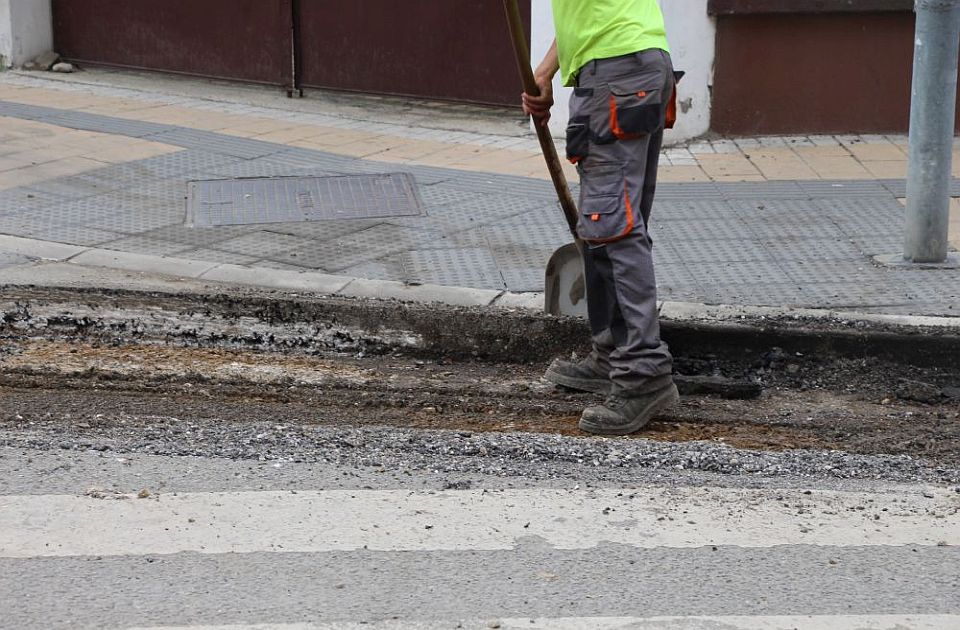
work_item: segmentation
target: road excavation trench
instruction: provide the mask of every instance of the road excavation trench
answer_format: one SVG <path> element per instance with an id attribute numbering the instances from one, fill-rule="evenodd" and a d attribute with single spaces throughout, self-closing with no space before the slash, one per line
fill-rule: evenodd
<path id="1" fill-rule="evenodd" d="M 378 331 L 367 338 L 354 326 L 325 326 L 322 333 L 304 328 L 304 322 L 278 324 L 246 315 L 226 315 L 209 305 L 200 309 L 194 296 L 189 309 L 170 307 L 170 301 L 151 297 L 130 302 L 102 296 L 51 295 L 31 291 L 3 304 L 5 315 L 0 332 L 0 424 L 13 431 L 56 425 L 97 437 L 115 429 L 171 423 L 269 423 L 350 427 L 384 426 L 476 432 L 527 432 L 578 436 L 577 419 L 584 406 L 601 400 L 600 396 L 560 390 L 540 379 L 551 355 L 511 362 L 424 350 L 410 331 Z M 960 468 L 960 370 L 892 365 L 876 359 L 793 354 L 772 347 L 749 356 L 678 355 L 677 372 L 688 375 L 718 375 L 763 386 L 760 398 L 740 400 L 699 393 L 684 393 L 680 405 L 628 439 L 642 438 L 664 442 L 718 441 L 736 448 L 775 451 L 791 449 L 841 450 L 857 454 L 911 455 L 941 466 Z M 293 327 L 304 337 L 328 341 L 310 343 L 290 337 Z"/>

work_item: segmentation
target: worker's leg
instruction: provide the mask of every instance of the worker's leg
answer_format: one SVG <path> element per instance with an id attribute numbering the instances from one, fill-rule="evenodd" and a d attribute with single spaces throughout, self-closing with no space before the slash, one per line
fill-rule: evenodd
<path id="1" fill-rule="evenodd" d="M 647 227 L 653 199 L 666 100 L 674 86 L 669 57 L 660 51 L 646 51 L 635 56 L 597 65 L 594 82 L 594 114 L 610 127 L 612 138 L 601 136 L 581 166 L 581 213 L 579 229 L 581 236 L 593 245 L 585 250 L 588 303 L 592 330 L 597 341 L 611 339 L 613 346 L 608 355 L 613 396 L 603 407 L 586 409 L 580 425 L 587 430 L 616 433 L 629 432 L 642 426 L 663 406 L 676 398 L 676 390 L 671 379 L 672 357 L 660 337 L 652 246 Z M 633 399 L 621 405 L 619 397 Z"/>
<path id="2" fill-rule="evenodd" d="M 646 224 L 652 205 L 662 133 L 664 105 L 674 84 L 668 55 L 657 49 L 588 65 L 581 73 L 579 86 L 571 100 L 571 126 L 568 130 L 568 156 L 581 160 L 580 236 L 593 242 L 584 252 L 589 317 L 594 341 L 592 354 L 582 363 L 555 362 L 546 375 L 551 381 L 593 391 L 601 391 L 603 374 L 610 376 L 615 390 L 642 389 L 651 379 L 671 373 L 672 362 L 667 346 L 660 340 L 651 246 Z"/>

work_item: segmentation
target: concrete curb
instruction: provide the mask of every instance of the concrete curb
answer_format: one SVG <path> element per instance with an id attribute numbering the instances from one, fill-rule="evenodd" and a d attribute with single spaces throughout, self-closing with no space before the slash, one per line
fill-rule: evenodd
<path id="1" fill-rule="evenodd" d="M 542 312 L 544 301 L 543 293 L 524 293 L 424 284 L 410 285 L 399 282 L 359 278 L 314 272 L 261 268 L 77 246 L 0 234 L 0 252 L 7 251 L 33 259 L 51 261 L 88 268 L 100 268 L 292 292 L 352 298 L 368 298 L 425 304 L 438 303 L 452 306 L 481 307 Z M 960 331 L 960 317 L 943 317 L 870 313 L 821 309 L 740 305 L 717 305 L 664 301 L 660 308 L 661 319 L 670 322 L 706 322 L 733 324 L 754 324 L 765 321 L 844 322 L 852 325 L 858 322 L 900 328 L 934 328 Z M 42 273 L 30 273 L 30 284 L 44 286 Z M 11 284 L 0 271 L 0 284 Z M 25 284 L 18 277 L 13 284 Z"/>

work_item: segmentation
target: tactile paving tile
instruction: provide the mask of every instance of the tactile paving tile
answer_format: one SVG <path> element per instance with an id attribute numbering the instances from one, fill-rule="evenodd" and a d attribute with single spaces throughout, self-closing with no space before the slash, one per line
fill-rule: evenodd
<path id="1" fill-rule="evenodd" d="M 28 187 L 21 187 L 0 191 L 0 216 L 8 215 L 42 208 L 63 201 L 62 197 Z"/>
<path id="2" fill-rule="evenodd" d="M 242 158 L 256 158 L 277 153 L 287 148 L 283 145 L 220 134 L 214 132 L 177 127 L 147 136 L 149 140 L 166 144 Z"/>
<path id="3" fill-rule="evenodd" d="M 133 137 L 142 137 L 172 129 L 171 126 L 112 117 L 97 114 L 31 105 L 0 101 L 0 115 L 8 116 L 28 120 L 33 120 L 75 129 L 125 135 Z"/>
<path id="4" fill-rule="evenodd" d="M 404 264 L 410 271 L 411 277 L 425 283 L 452 286 L 463 286 L 484 289 L 506 289 L 506 285 L 495 260 L 488 250 L 481 248 L 422 249 L 406 252 L 403 256 Z"/>
<path id="5" fill-rule="evenodd" d="M 747 304 L 759 306 L 813 306 L 814 304 L 807 299 L 796 283 L 788 282 L 760 282 L 752 284 L 733 285 L 709 290 L 710 299 L 706 301 L 712 303 L 735 304 Z"/>
<path id="6" fill-rule="evenodd" d="M 260 268 L 275 269 L 293 271 L 298 271 L 300 272 L 309 270 L 307 268 L 297 265 L 268 260 L 261 260 L 247 265 L 254 268 Z"/>
<path id="7" fill-rule="evenodd" d="M 864 196 L 889 196 L 889 192 L 882 184 L 874 180 L 806 180 L 797 182 L 805 192 L 811 197 Z"/>
<path id="8" fill-rule="evenodd" d="M 778 284 L 791 282 L 793 279 L 782 270 L 777 263 L 768 261 L 745 261 L 743 262 L 725 262 L 721 264 L 711 263 L 686 263 L 687 269 L 697 278 L 699 283 L 703 286 L 717 285 L 723 287 L 728 285 L 770 283 Z"/>
<path id="9" fill-rule="evenodd" d="M 492 243 L 488 249 L 494 260 L 508 289 L 519 292 L 536 291 L 544 291 L 545 271 L 547 264 L 555 249 L 551 247 L 525 247 L 518 245 L 504 245 L 497 243 Z"/>
<path id="10" fill-rule="evenodd" d="M 351 220 L 329 221 L 306 223 L 302 222 L 286 223 L 274 223 L 263 227 L 264 231 L 273 232 L 320 241 L 335 239 L 363 231 L 384 223 L 381 219 L 353 219 Z"/>
<path id="11" fill-rule="evenodd" d="M 509 193 L 519 198 L 544 200 L 542 199 L 556 200 L 556 194 L 552 184 L 549 180 L 544 180 L 503 175 L 495 175 L 449 169 L 444 184 L 457 189 L 472 192 L 499 194 Z M 419 178 L 420 169 L 413 167 L 411 169 Z"/>
<path id="12" fill-rule="evenodd" d="M 688 183 L 658 183 L 656 194 L 656 198 L 661 200 L 674 199 L 686 200 L 687 199 L 711 199 L 722 198 L 722 195 L 717 185 L 712 182 L 690 182 Z"/>
<path id="13" fill-rule="evenodd" d="M 812 260 L 784 260 L 778 261 L 779 266 L 795 281 L 807 284 L 826 283 L 882 283 L 890 279 L 889 270 L 875 267 L 869 259 L 863 257 L 858 260 L 840 261 Z"/>
<path id="14" fill-rule="evenodd" d="M 216 249 L 261 258 L 269 258 L 312 244 L 310 239 L 261 230 L 240 236 L 217 242 Z"/>
<path id="15" fill-rule="evenodd" d="M 558 247 L 574 241 L 559 206 L 535 208 L 523 213 L 489 223 L 483 226 L 481 230 L 491 244 L 514 244 L 533 247 L 537 246 Z"/>
<path id="16" fill-rule="evenodd" d="M 828 239 L 822 238 L 804 238 L 799 237 L 763 241 L 761 245 L 766 251 L 769 258 L 780 261 L 789 260 L 857 261 L 861 261 L 864 257 L 858 246 L 845 237 Z"/>
<path id="17" fill-rule="evenodd" d="M 756 239 L 763 242 L 780 239 L 801 237 L 806 238 L 836 239 L 844 236 L 844 232 L 832 221 L 828 215 L 815 208 L 809 209 L 805 212 L 757 211 L 751 214 L 742 214 L 744 223 Z"/>
<path id="18" fill-rule="evenodd" d="M 385 173 L 389 172 L 404 173 L 411 176 L 421 185 L 428 185 L 437 184 L 450 178 L 450 176 L 436 176 L 433 170 L 411 164 L 399 164 L 391 162 L 380 162 L 369 160 L 352 159 L 348 161 L 341 156 L 339 160 L 331 160 L 331 163 L 336 165 L 337 170 L 356 175 L 375 173 Z M 451 171 L 460 173 L 464 171 Z"/>
<path id="19" fill-rule="evenodd" d="M 420 186 L 419 191 L 422 202 L 425 207 L 431 207 L 462 203 L 476 199 L 481 193 L 466 191 L 440 183 L 431 185 Z"/>
<path id="20" fill-rule="evenodd" d="M 45 107 L 0 100 L 0 115 L 15 118 L 30 120 L 37 120 L 54 115 L 60 110 Z"/>
<path id="21" fill-rule="evenodd" d="M 304 148 L 290 147 L 285 147 L 282 151 L 272 154 L 256 161 L 267 161 L 279 164 L 285 164 L 296 167 L 313 168 L 335 171 L 339 173 L 356 173 L 361 161 L 357 158 Z M 369 171 L 378 173 L 403 170 L 402 165 L 378 163 L 372 166 L 373 170 Z"/>
<path id="22" fill-rule="evenodd" d="M 721 195 L 729 199 L 766 197 L 781 198 L 806 198 L 810 195 L 795 181 L 763 181 L 761 182 L 721 182 L 716 184 Z"/>
<path id="23" fill-rule="evenodd" d="M 210 247 L 217 243 L 246 235 L 257 230 L 244 226 L 220 226 L 208 228 L 191 228 L 178 224 L 161 227 L 144 232 L 140 235 L 147 238 L 153 238 L 178 243 L 195 248 L 203 248 Z M 263 257 L 258 255 L 257 259 Z"/>
<path id="24" fill-rule="evenodd" d="M 545 288 L 545 271 L 534 267 L 524 268 L 504 268 L 500 267 L 500 272 L 507 289 L 512 292 L 542 292 Z"/>
<path id="25" fill-rule="evenodd" d="M 513 217 L 532 216 L 539 214 L 541 210 L 557 213 L 558 220 L 563 221 L 555 201 L 542 201 L 538 204 L 536 200 L 498 195 L 485 195 L 472 198 L 465 202 L 427 208 L 425 224 L 437 227 L 448 233 L 457 232 L 478 227 L 495 224 Z M 410 220 L 404 225 L 416 225 L 420 220 Z"/>
<path id="26" fill-rule="evenodd" d="M 191 173 L 191 179 L 211 179 L 234 178 L 309 176 L 317 177 L 332 176 L 342 174 L 338 172 L 318 169 L 314 167 L 296 166 L 271 161 L 267 158 L 255 160 L 245 160 L 211 168 L 198 173 Z"/>
<path id="27" fill-rule="evenodd" d="M 654 203 L 651 216 L 657 221 L 685 221 L 705 219 L 722 219 L 736 215 L 736 210 L 730 206 L 726 200 L 720 199 L 688 200 L 662 200 L 658 197 Z"/>
<path id="28" fill-rule="evenodd" d="M 834 283 L 818 283 L 814 284 L 800 283 L 795 290 L 794 304 L 807 307 L 842 308 L 859 308 L 866 305 L 882 306 L 897 305 L 907 303 L 908 299 L 902 292 L 891 290 L 893 288 L 866 285 L 859 283 L 851 283 L 838 282 Z"/>
<path id="29" fill-rule="evenodd" d="M 905 213 L 903 206 L 893 197 L 880 198 L 871 197 L 867 198 L 824 198 L 815 200 L 815 204 L 848 235 L 852 236 L 870 233 L 879 235 L 883 234 L 902 233 Z"/>
<path id="30" fill-rule="evenodd" d="M 113 117 L 89 113 L 64 110 L 59 110 L 57 114 L 47 116 L 44 121 L 56 125 L 80 130 L 121 135 L 142 138 L 176 129 L 173 126 Z"/>
<path id="31" fill-rule="evenodd" d="M 734 240 L 748 238 L 754 235 L 745 222 L 738 217 L 726 219 L 717 219 L 690 221 L 661 221 L 654 215 L 651 220 L 651 231 L 655 239 L 670 239 L 672 243 L 681 240 Z"/>
<path id="32" fill-rule="evenodd" d="M 903 198 L 907 196 L 907 180 L 903 179 L 888 179 L 886 180 L 878 180 L 893 196 Z M 949 195 L 955 197 L 960 196 L 960 179 L 956 178 L 952 178 L 949 184 Z"/>
<path id="33" fill-rule="evenodd" d="M 904 248 L 904 237 L 902 234 L 898 235 L 888 235 L 876 236 L 869 234 L 865 235 L 859 235 L 850 237 L 850 239 L 859 250 L 865 255 L 870 256 L 902 253 Z"/>
<path id="34" fill-rule="evenodd" d="M 134 235 L 174 224 L 183 224 L 183 209 L 181 204 L 173 204 L 153 203 L 155 204 L 134 205 L 118 208 L 112 212 L 97 212 L 77 223 L 86 226 Z"/>
<path id="35" fill-rule="evenodd" d="M 239 265 L 248 265 L 257 261 L 258 257 L 239 254 L 230 252 L 226 252 L 214 249 L 201 248 L 186 251 L 178 253 L 176 257 L 197 260 L 219 263 Z"/>
<path id="36" fill-rule="evenodd" d="M 266 256 L 274 260 L 338 272 L 343 269 L 386 256 L 425 246 L 439 238 L 439 234 L 420 229 L 413 229 L 383 224 L 365 230 L 348 234 L 339 238 L 322 241 L 311 241 L 291 250 Z"/>
<path id="37" fill-rule="evenodd" d="M 106 169 L 101 169 L 100 173 L 108 173 L 115 178 L 138 180 L 155 179 L 189 179 L 189 175 L 244 162 L 241 158 L 223 155 L 213 152 L 202 150 L 180 150 L 174 152 L 139 160 L 117 164 Z"/>
<path id="38" fill-rule="evenodd" d="M 732 262 L 760 262 L 764 261 L 773 262 L 773 260 L 761 242 L 755 239 L 701 239 L 697 240 L 675 239 L 657 239 L 654 234 L 654 249 L 670 247 L 676 254 L 677 258 L 680 262 L 696 263 L 707 262 L 727 263 Z"/>
<path id="39" fill-rule="evenodd" d="M 176 243 L 153 238 L 148 238 L 140 236 L 130 236 L 103 244 L 100 246 L 106 249 L 151 255 L 160 256 L 172 256 L 181 252 L 188 251 L 190 247 L 181 243 Z"/>
<path id="40" fill-rule="evenodd" d="M 408 175 L 393 173 L 363 176 L 255 178 L 190 182 L 188 186 L 188 223 L 195 226 L 257 224 L 279 222 L 312 221 L 357 218 L 379 218 L 393 216 L 414 216 L 421 213 L 421 206 L 413 180 Z"/>
<path id="41" fill-rule="evenodd" d="M 395 255 L 383 256 L 379 259 L 365 262 L 339 270 L 338 274 L 346 276 L 368 279 L 407 282 L 412 281 L 403 263 L 402 255 Z M 422 280 L 416 280 L 422 283 Z"/>
<path id="42" fill-rule="evenodd" d="M 685 264 L 667 263 L 657 259 L 655 254 L 655 262 L 654 271 L 657 282 L 658 292 L 666 290 L 670 292 L 682 291 L 686 294 L 700 290 L 700 282 L 693 272 L 688 269 Z"/>
<path id="43" fill-rule="evenodd" d="M 56 226 L 50 220 L 36 219 L 25 213 L 18 213 L 0 216 L 0 234 L 4 234 L 20 236 L 28 236 L 33 233 L 45 230 L 51 229 Z"/>
<path id="44" fill-rule="evenodd" d="M 484 233 L 482 228 L 441 235 L 437 243 L 442 247 L 453 247 L 470 248 L 474 247 L 491 248 L 491 244 Z"/>
<path id="45" fill-rule="evenodd" d="M 125 236 L 122 234 L 94 228 L 74 225 L 57 225 L 41 230 L 29 230 L 20 234 L 23 236 L 48 241 L 84 246 L 93 246 L 112 241 Z"/>
<path id="46" fill-rule="evenodd" d="M 906 179 L 885 179 L 883 180 L 876 180 L 893 196 L 902 198 L 906 196 Z M 952 183 L 958 181 L 954 179 Z"/>
<path id="47" fill-rule="evenodd" d="M 117 190 L 123 184 L 100 177 L 91 177 L 89 173 L 85 173 L 35 183 L 31 186 L 45 195 L 59 197 L 63 199 L 74 200 L 95 195 L 103 194 Z"/>

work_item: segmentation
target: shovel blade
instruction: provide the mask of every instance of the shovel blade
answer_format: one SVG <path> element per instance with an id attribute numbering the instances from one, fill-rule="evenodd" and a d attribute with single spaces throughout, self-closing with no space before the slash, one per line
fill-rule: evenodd
<path id="1" fill-rule="evenodd" d="M 576 243 L 570 243 L 556 250 L 552 255 L 547 264 L 545 277 L 545 310 L 548 314 L 580 317 L 587 319 L 587 305 L 582 254 Z"/>

